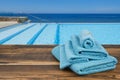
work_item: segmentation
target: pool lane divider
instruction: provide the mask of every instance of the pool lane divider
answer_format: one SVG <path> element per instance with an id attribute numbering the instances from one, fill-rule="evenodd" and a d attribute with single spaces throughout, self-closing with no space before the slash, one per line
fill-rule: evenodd
<path id="1" fill-rule="evenodd" d="M 54 44 L 59 44 L 60 40 L 60 24 L 57 25 L 57 26 L 55 39 Z"/>
<path id="2" fill-rule="evenodd" d="M 44 24 L 44 27 L 37 32 L 27 43 L 27 45 L 32 45 L 38 37 L 45 29 L 48 25 L 47 23 L 45 26 Z"/>
<path id="3" fill-rule="evenodd" d="M 1 40 L 0 39 L 0 44 L 2 44 L 11 39 L 17 35 L 25 31 L 30 28 L 31 28 L 37 24 L 34 24 L 29 26 L 28 27 L 17 32 Z"/>

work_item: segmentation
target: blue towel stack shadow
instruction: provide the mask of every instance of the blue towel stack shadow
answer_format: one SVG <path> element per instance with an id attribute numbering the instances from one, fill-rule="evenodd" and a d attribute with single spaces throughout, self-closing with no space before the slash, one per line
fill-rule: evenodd
<path id="1" fill-rule="evenodd" d="M 90 32 L 86 30 L 83 30 L 80 34 L 79 36 L 74 35 L 74 36 L 71 37 L 71 40 L 70 40 L 63 45 L 56 46 L 52 51 L 53 57 L 54 55 L 56 59 L 60 61 L 60 69 L 70 68 L 71 70 L 79 75 L 83 75 L 99 72 L 110 70 L 115 68 L 117 63 L 117 59 L 112 56 L 110 56 L 106 50 L 96 41 L 95 40 L 92 36 Z"/>

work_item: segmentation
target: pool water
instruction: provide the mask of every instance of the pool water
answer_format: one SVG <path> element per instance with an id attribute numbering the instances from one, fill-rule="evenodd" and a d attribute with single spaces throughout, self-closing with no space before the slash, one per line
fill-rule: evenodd
<path id="1" fill-rule="evenodd" d="M 106 44 L 119 45 L 120 43 L 120 23 L 22 23 L 24 24 L 19 24 L 10 26 L 5 28 L 1 28 L 0 31 L 0 44 L 20 44 L 25 45 L 23 44 L 33 45 L 46 44 L 44 45 L 59 44 L 63 44 L 70 39 L 72 35 L 79 35 L 79 34 L 81 30 L 88 30 L 92 33 L 94 38 L 100 43 L 102 44 Z"/>

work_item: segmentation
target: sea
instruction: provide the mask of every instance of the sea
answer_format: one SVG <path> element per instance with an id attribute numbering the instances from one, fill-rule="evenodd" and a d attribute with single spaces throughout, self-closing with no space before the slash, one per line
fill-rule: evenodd
<path id="1" fill-rule="evenodd" d="M 39 13 L 0 13 L 0 16 L 11 17 L 26 17 L 32 22 L 46 22 L 61 23 L 120 23 L 120 14 L 52 14 L 50 13 L 51 14 L 46 13 L 48 14 L 44 13 L 45 14 L 41 13 L 43 14 Z"/>

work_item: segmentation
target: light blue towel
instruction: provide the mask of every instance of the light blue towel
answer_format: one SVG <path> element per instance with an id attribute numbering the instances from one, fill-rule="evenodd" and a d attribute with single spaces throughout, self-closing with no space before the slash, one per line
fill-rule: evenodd
<path id="1" fill-rule="evenodd" d="M 65 48 L 63 44 L 60 48 L 60 54 L 59 52 L 60 56 L 60 61 L 59 59 L 60 63 L 60 69 L 63 69 L 68 67 L 72 64 L 68 61 L 67 61 L 66 57 Z"/>
<path id="2" fill-rule="evenodd" d="M 88 61 L 88 57 L 87 57 L 83 55 L 80 56 L 76 55 L 75 54 L 72 46 L 72 42 L 70 41 L 69 41 L 64 45 L 65 47 L 65 53 L 67 53 L 66 56 L 67 61 L 68 61 L 72 63 L 80 62 L 84 62 Z"/>
<path id="3" fill-rule="evenodd" d="M 88 49 L 92 48 L 93 46 L 94 48 L 95 43 L 93 42 L 95 42 L 94 38 L 93 38 L 91 33 L 87 30 L 85 30 L 81 31 L 81 33 L 79 35 L 79 40 L 81 47 Z"/>
<path id="4" fill-rule="evenodd" d="M 79 75 L 84 75 L 93 73 L 105 71 L 110 70 L 115 68 L 116 66 L 117 61 L 116 58 L 112 57 L 113 56 L 108 56 L 104 59 L 98 60 L 91 60 L 87 61 L 83 62 L 85 61 L 74 63 L 72 63 L 67 60 L 65 50 L 65 46 L 63 45 L 59 46 L 58 48 L 58 46 L 53 49 L 52 52 L 53 56 L 60 61 L 60 69 L 64 69 L 68 67 L 69 68 L 74 72 Z"/>
<path id="5" fill-rule="evenodd" d="M 107 56 L 105 59 L 97 60 L 92 60 L 88 62 L 82 63 L 79 62 L 79 63 L 72 64 L 69 68 L 74 72 L 78 74 L 79 75 L 84 75 L 93 73 L 105 71 L 114 69 L 116 66 L 117 61 L 116 58 L 115 58 L 111 56 Z"/>
<path id="6" fill-rule="evenodd" d="M 107 51 L 94 39 L 89 31 L 82 31 L 80 35 L 78 36 L 75 35 L 71 37 L 71 40 L 70 40 L 63 45 L 56 46 L 52 51 L 53 56 L 58 60 L 60 61 L 60 69 L 64 69 L 68 67 L 74 72 L 80 75 L 90 74 L 93 73 L 109 70 L 114 69 L 116 66 L 117 62 L 116 58 L 113 57 L 109 55 Z"/>
<path id="7" fill-rule="evenodd" d="M 59 61 L 60 59 L 60 47 L 62 46 L 56 46 L 56 47 L 52 49 L 52 56 L 53 54 L 55 58 Z"/>
<path id="8" fill-rule="evenodd" d="M 60 69 L 64 69 L 75 63 L 78 63 L 81 62 L 82 64 L 83 62 L 88 62 L 89 61 L 88 58 L 85 58 L 85 57 L 77 57 L 77 56 L 75 56 L 74 55 L 72 56 L 72 53 L 70 53 L 70 55 L 69 54 L 66 54 L 66 52 L 65 52 L 65 45 L 60 46 L 60 53 L 59 54 L 60 54 Z M 71 52 L 73 52 L 71 51 Z M 67 56 L 68 56 L 68 57 Z M 71 57 L 70 57 L 71 56 Z"/>
<path id="9" fill-rule="evenodd" d="M 98 59 L 105 58 L 108 54 L 108 52 L 96 41 L 94 39 L 90 33 L 91 32 L 86 31 L 82 31 L 80 35 L 78 36 L 75 35 L 71 37 L 72 44 L 74 51 L 76 55 L 83 55 L 83 54 L 89 57 L 89 58 Z M 85 36 L 82 36 L 83 35 Z M 90 44 L 87 44 L 88 43 Z"/>

